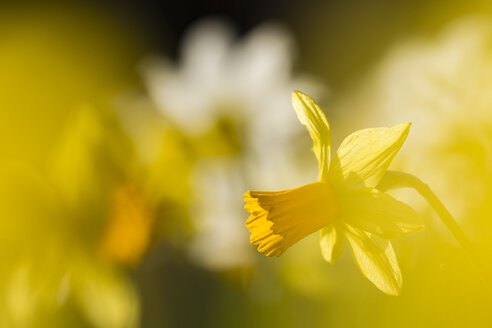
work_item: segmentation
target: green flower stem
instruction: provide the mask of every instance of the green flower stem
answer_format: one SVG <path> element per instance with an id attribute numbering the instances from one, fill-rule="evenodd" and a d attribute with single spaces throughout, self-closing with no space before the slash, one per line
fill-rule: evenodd
<path id="1" fill-rule="evenodd" d="M 467 254 L 472 262 L 473 262 L 488 286 L 487 274 L 487 270 L 480 260 L 476 253 L 472 244 L 456 221 L 444 205 L 434 193 L 428 185 L 414 175 L 395 171 L 388 171 L 377 187 L 379 190 L 384 191 L 392 189 L 405 188 L 413 188 L 429 203 L 441 220 Z"/>

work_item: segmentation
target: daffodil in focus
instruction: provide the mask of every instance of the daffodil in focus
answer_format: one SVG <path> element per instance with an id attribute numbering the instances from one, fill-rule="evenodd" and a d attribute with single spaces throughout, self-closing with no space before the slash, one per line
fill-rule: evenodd
<path id="1" fill-rule="evenodd" d="M 322 111 L 312 99 L 306 95 L 297 91 L 292 94 L 292 102 L 301 123 L 306 126 L 314 142 L 314 151 L 319 163 L 319 181 L 296 188 L 277 192 L 249 191 L 244 194 L 245 208 L 251 215 L 245 223 L 251 233 L 250 242 L 258 246 L 258 251 L 270 256 L 279 256 L 291 246 L 311 233 L 321 230 L 321 246 L 322 254 L 326 261 L 333 263 L 341 255 L 346 240 L 352 251 L 355 261 L 363 274 L 383 292 L 390 295 L 399 295 L 402 284 L 402 278 L 396 256 L 389 239 L 397 238 L 422 229 L 423 225 L 419 214 L 406 204 L 375 188 L 385 174 L 391 162 L 403 144 L 409 132 L 410 123 L 404 123 L 388 128 L 376 128 L 357 131 L 346 138 L 331 161 L 331 135 L 329 125 Z"/>

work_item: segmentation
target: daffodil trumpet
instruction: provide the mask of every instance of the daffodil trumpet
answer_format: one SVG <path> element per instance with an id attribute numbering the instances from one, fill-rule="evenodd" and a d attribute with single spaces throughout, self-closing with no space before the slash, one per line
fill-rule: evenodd
<path id="1" fill-rule="evenodd" d="M 397 295 L 401 292 L 402 280 L 401 272 L 390 240 L 423 229 L 424 225 L 420 215 L 406 204 L 377 188 L 393 159 L 405 141 L 409 131 L 410 123 L 404 123 L 388 128 L 376 128 L 357 131 L 344 140 L 332 160 L 331 157 L 331 134 L 328 122 L 324 114 L 317 104 L 308 96 L 296 90 L 292 95 L 293 106 L 301 123 L 305 125 L 310 134 L 314 144 L 313 150 L 319 162 L 319 181 L 295 188 L 276 192 L 266 191 L 249 191 L 244 194 L 245 209 L 251 214 L 245 223 L 251 233 L 250 242 L 258 247 L 258 251 L 270 256 L 279 256 L 291 246 L 308 235 L 317 231 L 321 232 L 320 242 L 322 255 L 327 262 L 334 263 L 341 254 L 347 240 L 356 263 L 361 271 L 377 288 L 389 295 Z"/>

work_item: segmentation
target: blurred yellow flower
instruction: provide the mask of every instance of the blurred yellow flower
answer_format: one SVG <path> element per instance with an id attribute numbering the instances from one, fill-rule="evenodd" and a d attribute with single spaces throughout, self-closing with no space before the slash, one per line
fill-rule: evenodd
<path id="1" fill-rule="evenodd" d="M 150 159 L 144 162 L 137 152 L 139 147 L 124 130 L 118 117 L 111 110 L 98 110 L 84 105 L 67 121 L 66 128 L 52 154 L 47 155 L 47 172 L 16 164 L 12 169 L 2 167 L 0 178 L 0 200 L 2 235 L 1 246 L 6 249 L 16 249 L 16 256 L 11 259 L 6 258 L 0 270 L 4 282 L 0 286 L 0 295 L 5 294 L 8 326 L 31 326 L 40 321 L 43 311 L 55 317 L 58 309 L 73 306 L 93 327 L 138 327 L 140 313 L 139 296 L 126 270 L 138 264 L 157 237 L 172 236 L 179 240 L 187 218 L 182 208 L 186 208 L 186 182 L 176 183 L 175 178 L 185 182 L 189 167 L 189 158 L 181 153 L 185 151 L 179 144 L 180 137 L 161 127 L 147 125 L 146 131 L 156 130 L 152 142 L 157 144 Z M 169 165 L 176 165 L 171 179 L 167 173 Z M 0 297 L 0 309 L 4 305 Z"/>
<path id="2" fill-rule="evenodd" d="M 410 123 L 403 123 L 390 128 L 376 128 L 357 131 L 345 139 L 331 162 L 331 134 L 329 125 L 322 111 L 314 101 L 306 95 L 297 91 L 292 94 L 292 102 L 301 123 L 306 126 L 314 142 L 314 152 L 319 162 L 320 172 L 319 181 L 296 188 L 277 192 L 247 191 L 244 196 L 246 204 L 245 209 L 251 214 L 246 223 L 251 233 L 250 242 L 258 246 L 258 250 L 269 256 L 279 256 L 289 247 L 301 239 L 316 231 L 321 230 L 321 248 L 323 256 L 331 264 L 341 255 L 346 239 L 350 246 L 355 260 L 362 273 L 383 292 L 390 295 L 398 295 L 402 285 L 402 279 L 396 256 L 389 239 L 401 237 L 411 232 L 421 230 L 423 225 L 420 215 L 407 205 L 375 188 L 386 172 L 392 160 L 403 144 L 409 132 Z"/>

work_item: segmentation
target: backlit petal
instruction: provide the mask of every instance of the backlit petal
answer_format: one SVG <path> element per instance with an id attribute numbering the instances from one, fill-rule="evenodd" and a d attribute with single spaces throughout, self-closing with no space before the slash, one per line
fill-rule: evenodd
<path id="1" fill-rule="evenodd" d="M 401 237 L 411 232 L 422 230 L 424 228 L 424 224 L 420 214 L 404 203 L 387 194 L 376 189 L 369 190 L 359 190 L 345 193 L 339 199 L 342 216 L 343 221 L 364 230 L 388 239 Z"/>
<path id="2" fill-rule="evenodd" d="M 250 240 L 251 244 L 258 245 L 258 251 L 264 253 L 268 256 L 279 256 L 289 247 L 301 239 L 329 224 L 335 217 L 337 213 L 337 206 L 331 189 L 328 184 L 321 182 L 315 182 L 297 188 L 275 192 L 248 191 L 244 194 L 245 208 L 251 215 L 245 223 L 251 233 Z"/>
<path id="3" fill-rule="evenodd" d="M 375 286 L 388 295 L 399 295 L 402 284 L 402 278 L 396 256 L 391 244 L 389 241 L 346 224 L 346 237 L 353 254 L 356 263 L 361 271 Z"/>
<path id="4" fill-rule="evenodd" d="M 298 91 L 294 91 L 292 94 L 292 103 L 298 118 L 301 123 L 306 126 L 313 140 L 313 150 L 319 162 L 320 178 L 321 181 L 326 181 L 328 177 L 329 164 L 331 153 L 331 134 L 328 122 L 323 112 L 317 104 L 308 96 Z"/>
<path id="5" fill-rule="evenodd" d="M 410 174 L 398 171 L 388 170 L 380 181 L 376 188 L 381 191 L 386 191 L 394 189 L 407 188 L 414 188 L 418 191 L 426 187 L 422 181 L 416 177 Z"/>
<path id="6" fill-rule="evenodd" d="M 320 240 L 321 251 L 324 259 L 328 262 L 332 264 L 336 261 L 343 251 L 345 243 L 345 237 L 343 229 L 341 225 L 340 225 L 335 221 L 327 226 L 321 229 Z"/>
<path id="7" fill-rule="evenodd" d="M 347 187 L 352 188 L 375 187 L 379 182 L 385 173 L 392 160 L 403 144 L 409 132 L 410 123 L 404 123 L 388 128 L 376 128 L 361 130 L 350 135 L 344 140 L 332 162 L 330 168 L 330 180 L 334 183 L 341 183 Z"/>

